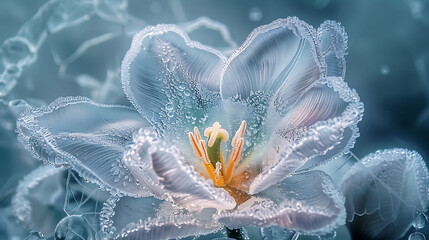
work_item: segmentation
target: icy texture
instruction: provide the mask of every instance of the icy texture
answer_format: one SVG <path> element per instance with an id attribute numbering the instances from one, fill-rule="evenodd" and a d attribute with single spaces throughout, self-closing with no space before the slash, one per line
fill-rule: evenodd
<path id="1" fill-rule="evenodd" d="M 151 194 L 159 198 L 165 198 L 164 192 L 152 165 L 153 154 L 158 150 L 157 148 L 160 141 L 157 135 L 153 130 L 149 128 L 144 128 L 146 129 L 141 129 L 137 132 L 133 134 L 133 140 L 124 154 L 123 161 L 125 165 L 134 176 L 138 184 L 148 191 L 150 195 Z"/>
<path id="2" fill-rule="evenodd" d="M 301 136 L 299 140 L 292 143 L 284 152 L 280 154 L 279 161 L 271 167 L 263 172 L 255 178 L 249 189 L 249 193 L 256 193 L 266 189 L 272 185 L 282 180 L 304 164 L 309 160 L 317 156 L 326 154 L 331 150 L 335 149 L 335 145 L 340 144 L 343 137 L 344 129 L 355 124 L 360 118 L 362 111 L 361 105 L 357 104 L 358 105 L 351 105 L 344 111 L 342 116 L 331 119 L 327 121 L 321 121 L 309 127 L 305 133 Z"/>
<path id="3" fill-rule="evenodd" d="M 16 35 L 4 41 L 2 48 L 2 60 L 4 67 L 4 71 L 0 75 L 0 97 L 6 96 L 14 87 L 21 76 L 24 69 L 35 62 L 39 50 L 48 36 L 70 27 L 78 25 L 89 20 L 96 15 L 104 20 L 125 25 L 141 24 L 144 22 L 133 17 L 126 12 L 128 0 L 72 0 L 68 1 L 50 0 L 41 7 L 34 16 L 23 25 L 21 27 Z"/>
<path id="4" fill-rule="evenodd" d="M 17 219 L 31 229 L 39 231 L 43 233 L 48 234 L 52 231 L 51 226 L 58 216 L 54 216 L 59 213 L 59 199 L 61 202 L 63 195 L 63 191 L 60 180 L 61 179 L 60 174 L 65 170 L 62 168 L 56 168 L 53 166 L 40 166 L 34 170 L 29 174 L 20 182 L 12 199 L 11 206 Z M 49 196 L 45 195 L 49 190 Z M 56 208 L 56 211 L 52 211 Z M 49 214 L 45 213 L 49 211 Z"/>
<path id="5" fill-rule="evenodd" d="M 166 147 L 161 145 L 152 155 L 152 160 L 153 168 L 168 197 L 172 199 L 178 205 L 187 209 L 192 212 L 198 212 L 205 208 L 214 208 L 221 210 L 233 209 L 236 204 L 235 200 L 227 192 L 221 188 L 215 188 L 212 181 L 203 178 L 189 165 L 185 164 L 183 156 L 181 156 L 175 147 Z"/>
<path id="6" fill-rule="evenodd" d="M 32 232 L 23 240 L 44 240 L 46 239 L 42 236 L 44 235 L 39 232 Z"/>
<path id="7" fill-rule="evenodd" d="M 13 196 L 11 205 L 17 219 L 27 225 L 29 228 L 46 233 L 51 233 L 48 231 L 53 230 L 49 228 L 50 221 L 55 221 L 55 215 L 48 216 L 43 212 L 55 205 L 63 195 L 61 185 L 58 181 L 58 175 L 65 170 L 62 168 L 56 168 L 53 166 L 41 166 L 35 169 L 20 182 L 16 190 L 16 194 Z M 48 199 L 44 191 L 49 190 L 50 192 Z"/>
<path id="8" fill-rule="evenodd" d="M 90 235 L 96 237 L 100 229 L 100 212 L 104 202 L 111 196 L 108 192 L 100 190 L 97 185 L 85 181 L 81 178 L 73 171 L 69 170 L 67 177 L 66 184 L 64 206 L 64 212 L 69 216 L 75 215 L 80 217 L 87 227 Z"/>
<path id="9" fill-rule="evenodd" d="M 295 175 L 284 180 L 284 181 L 261 193 L 261 197 L 252 199 L 239 206 L 237 211 L 230 213 L 221 213 L 218 220 L 222 223 L 229 227 L 236 228 L 250 225 L 263 227 L 278 226 L 306 234 L 317 235 L 330 232 L 337 227 L 345 223 L 346 214 L 344 207 L 344 198 L 336 189 L 329 176 L 322 172 L 318 171 L 312 171 L 298 175 Z"/>
<path id="10" fill-rule="evenodd" d="M 85 219 L 78 215 L 71 215 L 73 216 L 68 216 L 62 219 L 57 225 L 55 229 L 54 238 L 55 240 L 68 239 L 91 240 L 95 239 L 94 233 L 91 228 L 89 224 L 85 220 Z"/>
<path id="11" fill-rule="evenodd" d="M 120 199 L 116 198 L 109 199 L 104 205 L 101 217 L 101 227 L 104 238 L 125 239 L 163 239 L 178 238 L 188 236 L 205 234 L 216 231 L 221 227 L 212 222 L 210 212 L 204 213 L 197 215 L 192 215 L 171 205 L 170 203 L 151 197 L 141 198 L 134 198 L 124 197 Z"/>
<path id="12" fill-rule="evenodd" d="M 428 169 L 420 155 L 416 152 L 405 149 L 387 149 L 389 150 L 378 151 L 365 157 L 350 169 L 344 177 L 341 184 L 341 189 L 346 197 L 347 218 L 349 222 L 355 218 L 355 214 L 362 217 L 362 223 L 368 236 L 375 238 L 398 239 L 404 235 L 411 225 L 418 212 L 426 212 L 429 202 L 429 174 Z"/>
<path id="13" fill-rule="evenodd" d="M 65 165 L 70 166 L 84 178 L 115 194 L 136 195 L 147 195 L 146 191 L 137 186 L 133 177 L 123 165 L 122 158 L 124 147 L 131 139 L 132 132 L 148 124 L 138 113 L 130 108 L 97 104 L 86 98 L 77 97 L 75 98 L 60 98 L 48 106 L 37 109 L 31 109 L 22 115 L 17 124 L 19 139 L 36 158 L 57 165 Z"/>
<path id="14" fill-rule="evenodd" d="M 326 65 L 327 65 L 327 76 L 340 77 L 345 77 L 346 69 L 346 65 L 345 56 L 347 53 L 347 44 L 348 38 L 346 33 L 343 27 L 338 23 L 334 21 L 325 21 L 317 30 L 319 36 L 320 36 L 322 44 L 322 49 Z"/>
<path id="15" fill-rule="evenodd" d="M 226 25 L 214 20 L 207 17 L 201 17 L 191 21 L 184 24 L 183 25 L 184 30 L 189 34 L 191 39 L 212 47 L 220 50 L 226 55 L 228 55 L 235 51 L 238 46 L 236 42 L 232 38 L 228 29 Z M 205 28 L 212 31 L 215 33 L 209 34 L 207 32 L 203 32 L 197 35 L 198 31 Z M 213 39 L 216 33 L 216 31 L 222 38 L 220 42 L 218 39 Z"/>
<path id="16" fill-rule="evenodd" d="M 187 139 L 187 133 L 196 125 L 204 124 L 209 110 L 220 101 L 219 90 L 220 74 L 225 58 L 220 52 L 190 40 L 188 36 L 174 25 L 159 25 L 155 27 L 148 27 L 135 35 L 130 49 L 127 53 L 122 64 L 122 76 L 123 86 L 128 98 L 140 113 L 153 124 L 162 137 L 167 138 L 172 137 L 172 139 L 178 138 Z"/>
<path id="17" fill-rule="evenodd" d="M 254 30 L 240 48 L 228 60 L 224 68 L 221 83 L 221 95 L 226 101 L 224 108 L 229 110 L 235 118 L 244 118 L 248 123 L 244 155 L 249 157 L 238 166 L 237 174 L 245 170 L 246 166 L 264 170 L 249 188 L 251 194 L 267 188 L 297 170 L 303 171 L 325 163 L 348 152 L 359 135 L 357 125 L 363 114 L 363 106 L 356 92 L 348 87 L 343 78 L 345 73 L 345 57 L 347 46 L 347 35 L 338 23 L 331 21 L 324 22 L 317 31 L 304 22 L 294 18 L 278 20 Z M 249 176 L 258 174 L 257 170 L 250 170 Z"/>
<path id="18" fill-rule="evenodd" d="M 204 208 L 230 209 L 234 208 L 236 204 L 234 199 L 223 189 L 214 187 L 212 182 L 203 178 L 196 172 L 192 166 L 187 165 L 177 149 L 173 146 L 167 146 L 165 142 L 159 141 L 154 131 L 149 129 L 140 129 L 134 136 L 133 144 L 129 146 L 130 150 L 127 151 L 124 158 L 124 162 L 127 167 L 141 186 L 158 198 L 167 198 L 173 201 L 180 206 L 185 208 L 193 212 L 200 211 Z"/>

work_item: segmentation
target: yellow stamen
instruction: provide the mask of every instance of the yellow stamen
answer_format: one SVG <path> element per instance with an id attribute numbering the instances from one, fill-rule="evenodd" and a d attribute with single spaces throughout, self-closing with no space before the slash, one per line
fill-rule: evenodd
<path id="1" fill-rule="evenodd" d="M 198 128 L 194 126 L 194 133 L 190 132 L 189 135 L 189 139 L 196 156 L 202 160 L 207 171 L 215 186 L 218 187 L 225 187 L 231 181 L 234 168 L 240 160 L 244 142 L 243 139 L 246 127 L 246 122 L 243 120 L 240 126 L 231 142 L 232 150 L 228 164 L 226 169 L 220 143 L 221 141 L 225 142 L 228 140 L 229 136 L 228 132 L 224 129 L 222 129 L 220 124 L 216 121 L 211 127 L 205 128 L 204 135 L 208 138 L 207 145 L 201 138 Z"/>
<path id="2" fill-rule="evenodd" d="M 201 138 L 201 137 L 197 128 L 195 126 L 194 131 L 194 135 L 191 131 L 189 134 L 189 139 L 194 151 L 196 156 L 202 160 L 206 169 L 215 186 L 217 187 L 221 187 L 225 186 L 223 175 L 216 174 L 216 170 L 212 164 L 211 163 L 209 159 L 205 143 Z M 218 171 L 219 172 L 220 168 Z"/>
<path id="3" fill-rule="evenodd" d="M 217 138 L 218 134 L 224 143 L 225 142 L 228 141 L 229 137 L 229 136 L 228 132 L 224 129 L 222 129 L 220 124 L 218 123 L 220 122 L 216 122 L 210 127 L 206 128 L 203 135 L 209 138 L 208 143 L 208 147 L 212 147 Z"/>

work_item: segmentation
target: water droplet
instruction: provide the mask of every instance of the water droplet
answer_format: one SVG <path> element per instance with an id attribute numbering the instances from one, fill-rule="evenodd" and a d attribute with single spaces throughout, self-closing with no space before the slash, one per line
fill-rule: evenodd
<path id="1" fill-rule="evenodd" d="M 426 224 L 428 219 L 427 218 L 424 213 L 418 213 L 418 214 L 412 223 L 412 224 L 415 228 L 420 229 L 424 228 Z"/>
<path id="2" fill-rule="evenodd" d="M 55 233 L 54 238 L 55 240 L 66 239 L 86 239 L 90 240 L 94 239 L 93 232 L 91 228 L 87 222 L 80 216 L 76 215 L 71 215 L 73 216 L 68 216 L 62 219 L 57 225 L 55 229 Z"/>
<path id="3" fill-rule="evenodd" d="M 165 110 L 172 111 L 174 107 L 173 103 L 169 102 L 170 103 L 167 103 L 165 107 L 167 109 Z"/>
<path id="4" fill-rule="evenodd" d="M 249 14 L 249 19 L 254 22 L 259 21 L 262 19 L 262 12 L 259 8 L 255 7 L 254 7 L 250 9 Z"/>
<path id="5" fill-rule="evenodd" d="M 14 37 L 6 40 L 3 44 L 2 48 L 3 56 L 3 62 L 5 66 L 10 65 L 16 65 L 21 66 L 26 65 L 32 63 L 35 59 L 34 47 L 31 46 L 27 39 L 18 37 Z"/>
<path id="6" fill-rule="evenodd" d="M 33 231 L 23 240 L 45 240 L 45 239 L 42 233 L 34 231 Z"/>
<path id="7" fill-rule="evenodd" d="M 320 240 L 330 240 L 335 239 L 336 235 L 336 231 L 333 231 L 329 233 L 324 235 L 320 236 L 319 237 Z"/>
<path id="8" fill-rule="evenodd" d="M 169 111 L 167 114 L 168 117 L 171 118 L 174 116 L 174 112 L 173 111 Z"/>
<path id="9" fill-rule="evenodd" d="M 380 72 L 382 75 L 386 75 L 390 73 L 390 67 L 388 65 L 384 65 L 380 68 Z"/>
<path id="10" fill-rule="evenodd" d="M 413 232 L 415 233 L 410 234 L 408 238 L 408 240 L 423 240 L 427 239 L 425 237 L 422 233 L 418 232 Z"/>

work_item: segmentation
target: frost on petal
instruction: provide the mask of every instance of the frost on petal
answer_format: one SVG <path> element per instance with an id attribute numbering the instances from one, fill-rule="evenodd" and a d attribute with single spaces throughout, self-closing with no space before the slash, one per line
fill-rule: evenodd
<path id="1" fill-rule="evenodd" d="M 320 54 L 320 44 L 317 38 L 316 32 L 310 25 L 293 17 L 294 18 L 281 19 L 255 29 L 243 44 L 229 59 L 224 68 L 221 85 L 221 90 L 222 98 L 226 99 L 235 97 L 239 99 L 244 100 L 248 98 L 254 93 L 262 91 L 268 94 L 284 90 L 288 91 L 289 101 L 292 102 L 298 98 L 304 90 L 316 82 L 325 70 Z"/>
<path id="2" fill-rule="evenodd" d="M 44 165 L 39 167 L 34 170 L 20 181 L 16 190 L 16 194 L 12 198 L 11 204 L 15 217 L 26 226 L 34 230 L 40 231 L 46 234 L 50 234 L 54 229 L 55 225 L 52 223 L 59 221 L 62 213 L 62 204 L 58 204 L 63 200 L 64 194 L 62 184 L 62 173 L 64 172 L 64 168 L 57 168 L 53 166 L 48 166 Z"/>
<path id="3" fill-rule="evenodd" d="M 219 89 L 220 73 L 226 58 L 220 52 L 190 40 L 188 36 L 175 26 L 171 25 L 158 25 L 146 28 L 134 36 L 133 42 L 122 63 L 122 80 L 124 89 L 127 96 L 139 112 L 152 123 L 163 138 L 169 138 L 173 141 L 178 136 L 186 138 L 188 132 L 196 125 L 204 123 L 208 112 L 212 107 L 219 104 L 220 98 Z"/>
<path id="4" fill-rule="evenodd" d="M 130 171 L 136 179 L 138 184 L 155 196 L 159 198 L 165 197 L 162 188 L 161 184 L 159 182 L 158 177 L 153 169 L 152 161 L 152 157 L 154 153 L 158 150 L 157 148 L 160 141 L 155 132 L 149 128 L 141 129 L 137 132 L 133 134 L 133 140 L 124 154 L 123 161 L 125 165 Z"/>
<path id="5" fill-rule="evenodd" d="M 255 143 L 265 141 L 270 134 L 268 129 L 270 126 L 264 123 L 267 116 L 268 107 L 276 105 L 286 109 L 290 108 L 297 99 L 321 77 L 324 76 L 325 67 L 321 53 L 320 42 L 314 29 L 306 23 L 294 18 L 281 19 L 255 29 L 243 44 L 228 60 L 222 72 L 221 85 L 221 95 L 223 100 L 231 105 L 235 105 L 232 119 L 239 119 L 237 123 L 231 125 L 238 127 L 243 118 L 248 124 L 247 143 L 243 152 L 247 154 L 247 149 L 256 148 Z M 280 106 L 279 101 L 282 101 Z"/>
<path id="6" fill-rule="evenodd" d="M 212 181 L 207 180 L 201 177 L 191 166 L 184 163 L 184 159 L 178 152 L 176 148 L 172 147 L 166 148 L 162 146 L 159 146 L 157 151 L 152 154 L 152 158 L 153 168 L 156 173 L 163 188 L 167 195 L 178 205 L 187 209 L 192 212 L 198 212 L 205 208 L 215 208 L 219 210 L 233 209 L 236 205 L 235 201 L 223 188 L 215 188 Z"/>
<path id="7" fill-rule="evenodd" d="M 389 149 L 376 152 L 367 156 L 353 166 L 344 177 L 341 184 L 341 189 L 345 196 L 348 221 L 354 221 L 351 225 L 360 224 L 362 233 L 373 238 L 393 239 L 397 239 L 403 236 L 411 225 L 418 212 L 424 212 L 428 209 L 429 199 L 429 174 L 428 169 L 420 155 L 416 152 L 405 149 Z M 362 217 L 355 218 L 355 214 Z"/>
<path id="8" fill-rule="evenodd" d="M 114 194 L 137 195 L 148 195 L 145 190 L 136 185 L 133 177 L 121 162 L 124 146 L 130 141 L 133 132 L 149 124 L 135 111 L 126 107 L 97 104 L 86 98 L 76 97 L 74 98 L 60 98 L 48 106 L 26 111 L 18 120 L 17 124 L 18 138 L 36 158 L 57 165 L 68 165 L 85 179 L 96 184 L 102 188 L 110 191 Z"/>
<path id="9" fill-rule="evenodd" d="M 267 165 L 265 169 L 257 176 L 250 186 L 249 191 L 252 194 L 259 192 L 266 189 L 272 185 L 281 181 L 288 176 L 309 162 L 320 157 L 322 160 L 326 160 L 324 156 L 331 156 L 330 152 L 335 150 L 343 144 L 346 129 L 351 126 L 354 126 L 360 119 L 362 112 L 362 105 L 358 103 L 354 104 L 349 104 L 340 117 L 336 117 L 325 121 L 319 121 L 309 127 L 300 135 L 298 139 L 288 144 L 284 150 L 278 149 L 280 150 L 278 161 L 273 165 Z"/>
<path id="10" fill-rule="evenodd" d="M 185 210 L 172 206 L 169 202 L 163 201 L 153 197 L 137 198 L 124 197 L 122 198 L 112 198 L 105 202 L 100 216 L 101 232 L 104 238 L 137 240 L 152 239 L 164 239 L 179 238 L 189 236 L 205 234 L 216 231 L 221 227 L 212 221 L 212 212 L 205 211 L 197 215 L 191 215 Z"/>
<path id="11" fill-rule="evenodd" d="M 237 228 L 250 225 L 262 227 L 278 226 L 302 233 L 306 234 L 317 235 L 330 232 L 337 227 L 344 224 L 346 216 L 344 205 L 344 198 L 336 189 L 329 176 L 320 171 L 311 171 L 306 173 L 295 175 L 286 179 L 282 182 L 268 189 L 260 194 L 261 198 L 253 198 L 238 207 L 237 211 L 229 213 L 221 213 L 218 218 L 219 222 L 231 228 Z"/>
<path id="12" fill-rule="evenodd" d="M 327 76 L 340 77 L 345 77 L 346 67 L 345 55 L 346 55 L 348 37 L 343 27 L 338 22 L 328 20 L 323 23 L 318 29 L 318 33 L 321 38 L 323 53 L 327 67 Z"/>

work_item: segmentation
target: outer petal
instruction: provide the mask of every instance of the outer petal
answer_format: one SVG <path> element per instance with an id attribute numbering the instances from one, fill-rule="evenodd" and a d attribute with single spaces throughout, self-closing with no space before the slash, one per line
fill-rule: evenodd
<path id="1" fill-rule="evenodd" d="M 272 185 L 279 182 L 300 168 L 308 168 L 313 167 L 329 159 L 334 156 L 339 156 L 345 151 L 353 146 L 355 139 L 358 135 L 353 130 L 357 130 L 356 125 L 361 119 L 363 111 L 363 105 L 357 102 L 348 105 L 339 117 L 335 117 L 326 121 L 319 121 L 305 129 L 302 134 L 298 135 L 297 139 L 292 139 L 292 141 L 283 141 L 286 140 L 278 137 L 274 143 L 270 142 L 265 156 L 266 162 L 265 169 L 255 179 L 250 186 L 249 191 L 251 194 L 259 192 L 266 189 Z M 278 161 L 272 165 L 269 160 L 275 159 L 278 155 Z M 353 131 L 351 135 L 345 134 L 350 129 Z M 286 146 L 286 150 L 282 152 L 281 147 Z"/>
<path id="2" fill-rule="evenodd" d="M 153 167 L 167 195 L 176 203 L 192 212 L 199 211 L 205 208 L 214 208 L 221 210 L 233 209 L 236 205 L 235 200 L 223 189 L 214 187 L 212 182 L 201 177 L 191 166 L 187 165 L 183 162 L 183 157 L 179 155 L 176 149 L 172 148 L 167 149 L 161 147 L 158 151 L 154 153 L 152 157 Z"/>
<path id="3" fill-rule="evenodd" d="M 322 44 L 322 48 L 325 61 L 327 65 L 327 76 L 340 77 L 345 77 L 346 69 L 346 65 L 345 56 L 346 54 L 348 37 L 343 27 L 337 22 L 328 20 L 323 23 L 317 30 L 318 34 L 321 38 Z"/>
<path id="4" fill-rule="evenodd" d="M 179 238 L 189 236 L 205 234 L 216 231 L 221 227 L 217 223 L 213 223 L 210 212 L 205 212 L 204 214 L 192 215 L 173 206 L 168 202 L 151 197 L 141 198 L 134 198 L 124 197 L 122 198 L 113 198 L 108 200 L 104 205 L 101 214 L 101 230 L 104 238 L 125 239 L 133 240 L 156 239 L 162 239 Z"/>
<path id="5" fill-rule="evenodd" d="M 200 211 L 204 208 L 215 208 L 223 210 L 234 208 L 236 204 L 234 199 L 223 189 L 214 187 L 212 182 L 205 179 L 198 175 L 194 168 L 184 163 L 184 159 L 174 146 L 168 146 L 164 143 L 156 139 L 155 133 L 148 130 L 141 130 L 134 137 L 135 144 L 132 147 L 132 152 L 126 156 L 133 158 L 132 162 L 140 164 L 140 167 L 133 170 L 134 166 L 127 163 L 127 165 L 133 173 L 136 178 L 142 183 L 144 187 L 150 189 L 161 188 L 169 198 L 182 207 L 186 208 L 190 211 Z"/>
<path id="6" fill-rule="evenodd" d="M 263 91 L 266 94 L 272 94 L 282 90 L 287 91 L 291 103 L 299 97 L 306 89 L 317 81 L 326 71 L 320 51 L 320 42 L 318 41 L 316 33 L 312 27 L 299 19 L 292 17 L 293 18 L 281 19 L 255 29 L 249 36 L 243 44 L 228 60 L 223 71 L 221 83 L 221 93 L 223 99 L 236 98 L 243 100 L 248 99 L 252 94 Z"/>
<path id="7" fill-rule="evenodd" d="M 329 232 L 345 222 L 344 198 L 336 189 L 329 176 L 320 171 L 312 171 L 302 174 L 293 176 L 267 190 L 260 194 L 268 198 L 255 198 L 239 206 L 238 211 L 230 213 L 223 213 L 219 215 L 218 221 L 229 227 L 235 228 L 252 225 L 261 227 L 278 226 L 302 233 L 318 235 Z"/>
<path id="8" fill-rule="evenodd" d="M 428 169 L 420 155 L 416 152 L 405 149 L 388 149 L 371 154 L 364 158 L 353 166 L 346 174 L 343 179 L 341 184 L 341 188 L 346 198 L 347 217 L 350 222 L 354 219 L 354 214 L 361 216 L 363 215 L 361 226 L 365 227 L 364 234 L 374 238 L 393 239 L 397 239 L 403 236 L 409 228 L 417 212 L 427 212 L 429 201 L 429 173 Z"/>
<path id="9" fill-rule="evenodd" d="M 138 111 L 154 125 L 163 138 L 172 137 L 171 140 L 176 140 L 176 135 L 185 138 L 188 131 L 192 131 L 193 126 L 203 123 L 207 117 L 207 112 L 220 101 L 219 88 L 220 74 L 225 58 L 220 52 L 190 40 L 186 34 L 173 25 L 158 25 L 154 27 L 148 27 L 135 35 L 130 49 L 127 53 L 122 64 L 122 82 L 126 94 Z"/>
<path id="10" fill-rule="evenodd" d="M 348 152 L 359 135 L 357 125 L 363 114 L 363 106 L 356 92 L 348 87 L 342 78 L 345 71 L 345 56 L 347 45 L 347 37 L 343 29 L 335 22 L 324 22 L 317 32 L 309 25 L 295 18 L 279 20 L 254 30 L 243 45 L 228 61 L 224 70 L 221 82 L 221 93 L 227 107 L 234 110 L 231 114 L 233 119 L 246 119 L 249 126 L 245 136 L 246 142 L 243 160 L 235 170 L 236 176 L 248 175 L 248 183 L 242 184 L 245 190 L 256 175 L 262 172 L 250 188 L 250 193 L 256 193 L 280 181 L 295 171 L 305 171 L 327 162 Z M 260 179 L 273 172 L 277 172 L 265 180 Z M 334 127 L 333 122 L 338 122 Z"/>
<path id="11" fill-rule="evenodd" d="M 132 132 L 148 124 L 137 112 L 127 107 L 96 104 L 89 99 L 80 97 L 73 98 L 59 98 L 48 106 L 27 111 L 18 119 L 17 128 L 19 139 L 35 157 L 44 161 L 58 165 L 68 165 L 86 179 L 115 194 L 136 195 L 147 195 L 146 191 L 137 186 L 133 177 L 123 165 L 121 160 L 124 147 L 131 138 Z"/>
<path id="12" fill-rule="evenodd" d="M 54 229 L 56 222 L 60 220 L 61 215 L 64 214 L 62 210 L 62 202 L 64 198 L 62 182 L 62 174 L 65 169 L 52 166 L 42 165 L 35 169 L 29 174 L 24 177 L 19 183 L 16 192 L 11 201 L 11 207 L 17 220 L 21 225 L 21 227 L 25 226 L 33 230 L 42 232 L 45 234 L 50 234 Z"/>
<path id="13" fill-rule="evenodd" d="M 148 128 L 144 128 L 146 129 L 141 129 L 137 132 L 133 134 L 133 142 L 129 145 L 127 150 L 124 154 L 123 161 L 125 165 L 130 171 L 133 175 L 137 181 L 139 185 L 146 189 L 155 196 L 159 198 L 164 198 L 164 192 L 160 183 L 158 177 L 153 169 L 152 161 L 152 157 L 155 151 L 157 151 L 157 147 L 160 141 L 153 129 Z"/>

